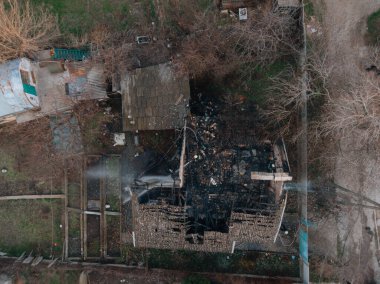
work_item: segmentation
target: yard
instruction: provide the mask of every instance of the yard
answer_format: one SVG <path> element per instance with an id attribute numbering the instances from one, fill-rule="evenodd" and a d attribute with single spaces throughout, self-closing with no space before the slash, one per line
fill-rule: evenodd
<path id="1" fill-rule="evenodd" d="M 45 257 L 49 257 L 53 255 L 58 257 L 62 254 L 63 230 L 60 226 L 62 224 L 63 204 L 62 200 L 43 200 L 14 200 L 0 201 L 0 251 L 5 252 L 12 256 L 18 256 L 23 252 L 30 253 L 32 250 L 35 255 L 39 254 Z"/>
<path id="2" fill-rule="evenodd" d="M 133 23 L 133 17 L 131 13 L 131 5 L 132 1 L 118 0 L 97 0 L 93 1 L 85 0 L 32 0 L 31 2 L 35 4 L 44 4 L 48 6 L 54 14 L 58 16 L 59 25 L 62 32 L 66 35 L 78 36 L 78 38 L 85 37 L 92 31 L 93 27 L 107 24 L 120 29 L 124 29 L 128 27 L 130 23 Z"/>
<path id="3" fill-rule="evenodd" d="M 7 172 L 0 176 L 0 195 L 42 194 L 59 193 L 63 193 L 63 160 L 59 154 L 55 152 L 52 146 L 52 136 L 49 121 L 46 117 L 31 122 L 18 125 L 11 125 L 0 128 L 0 168 L 7 168 Z"/>

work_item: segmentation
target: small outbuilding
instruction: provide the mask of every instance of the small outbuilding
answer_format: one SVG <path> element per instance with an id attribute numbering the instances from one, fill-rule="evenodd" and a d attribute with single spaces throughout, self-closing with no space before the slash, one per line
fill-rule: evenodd
<path id="1" fill-rule="evenodd" d="M 34 70 L 32 63 L 27 58 L 21 58 L 5 62 L 0 65 L 0 123 L 3 123 L 15 120 L 16 114 L 35 109 L 40 107 L 39 100 L 36 89 L 36 82 Z"/>

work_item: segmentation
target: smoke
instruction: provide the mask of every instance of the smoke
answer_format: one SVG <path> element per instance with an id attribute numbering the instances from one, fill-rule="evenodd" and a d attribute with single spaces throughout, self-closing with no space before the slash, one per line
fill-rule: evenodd
<path id="1" fill-rule="evenodd" d="M 112 170 L 108 169 L 100 164 L 97 164 L 97 165 L 89 167 L 86 172 L 86 177 L 92 179 L 112 178 L 117 178 L 121 175 L 120 174 L 118 169 Z"/>

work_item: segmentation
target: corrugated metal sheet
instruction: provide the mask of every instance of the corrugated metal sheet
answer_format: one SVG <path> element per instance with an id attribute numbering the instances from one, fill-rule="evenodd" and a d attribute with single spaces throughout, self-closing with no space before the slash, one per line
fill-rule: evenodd
<path id="1" fill-rule="evenodd" d="M 300 5 L 300 1 L 298 0 L 277 0 L 278 2 L 278 6 L 281 7 L 286 8 L 299 7 Z"/>
<path id="2" fill-rule="evenodd" d="M 104 73 L 104 69 L 102 65 L 95 65 L 88 71 L 87 76 L 87 91 L 90 96 L 94 99 L 98 99 L 107 97 L 106 88 L 106 81 Z"/>
<path id="3" fill-rule="evenodd" d="M 95 65 L 88 69 L 83 68 L 83 73 L 77 72 L 75 68 L 71 70 L 69 70 L 71 78 L 69 82 L 66 83 L 66 94 L 79 100 L 84 99 L 102 99 L 107 97 L 105 79 L 104 70 L 102 65 Z"/>

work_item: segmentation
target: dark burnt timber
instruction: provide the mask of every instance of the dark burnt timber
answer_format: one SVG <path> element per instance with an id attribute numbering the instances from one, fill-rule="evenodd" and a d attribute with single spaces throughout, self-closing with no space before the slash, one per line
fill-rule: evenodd
<path id="1" fill-rule="evenodd" d="M 282 144 L 268 141 L 257 141 L 255 133 L 255 128 L 251 117 L 236 113 L 245 111 L 240 107 L 232 107 L 226 112 L 221 103 L 211 101 L 200 107 L 192 106 L 198 114 L 188 118 L 185 129 L 186 140 L 185 185 L 182 189 L 175 184 L 171 187 L 159 187 L 149 190 L 142 196 L 132 198 L 134 222 L 134 246 L 142 247 L 195 250 L 215 252 L 233 252 L 236 246 L 254 247 L 258 249 L 267 249 L 273 246 L 277 236 L 286 202 L 286 195 L 282 191 L 283 182 L 292 178 L 288 175 L 289 167 Z"/>

